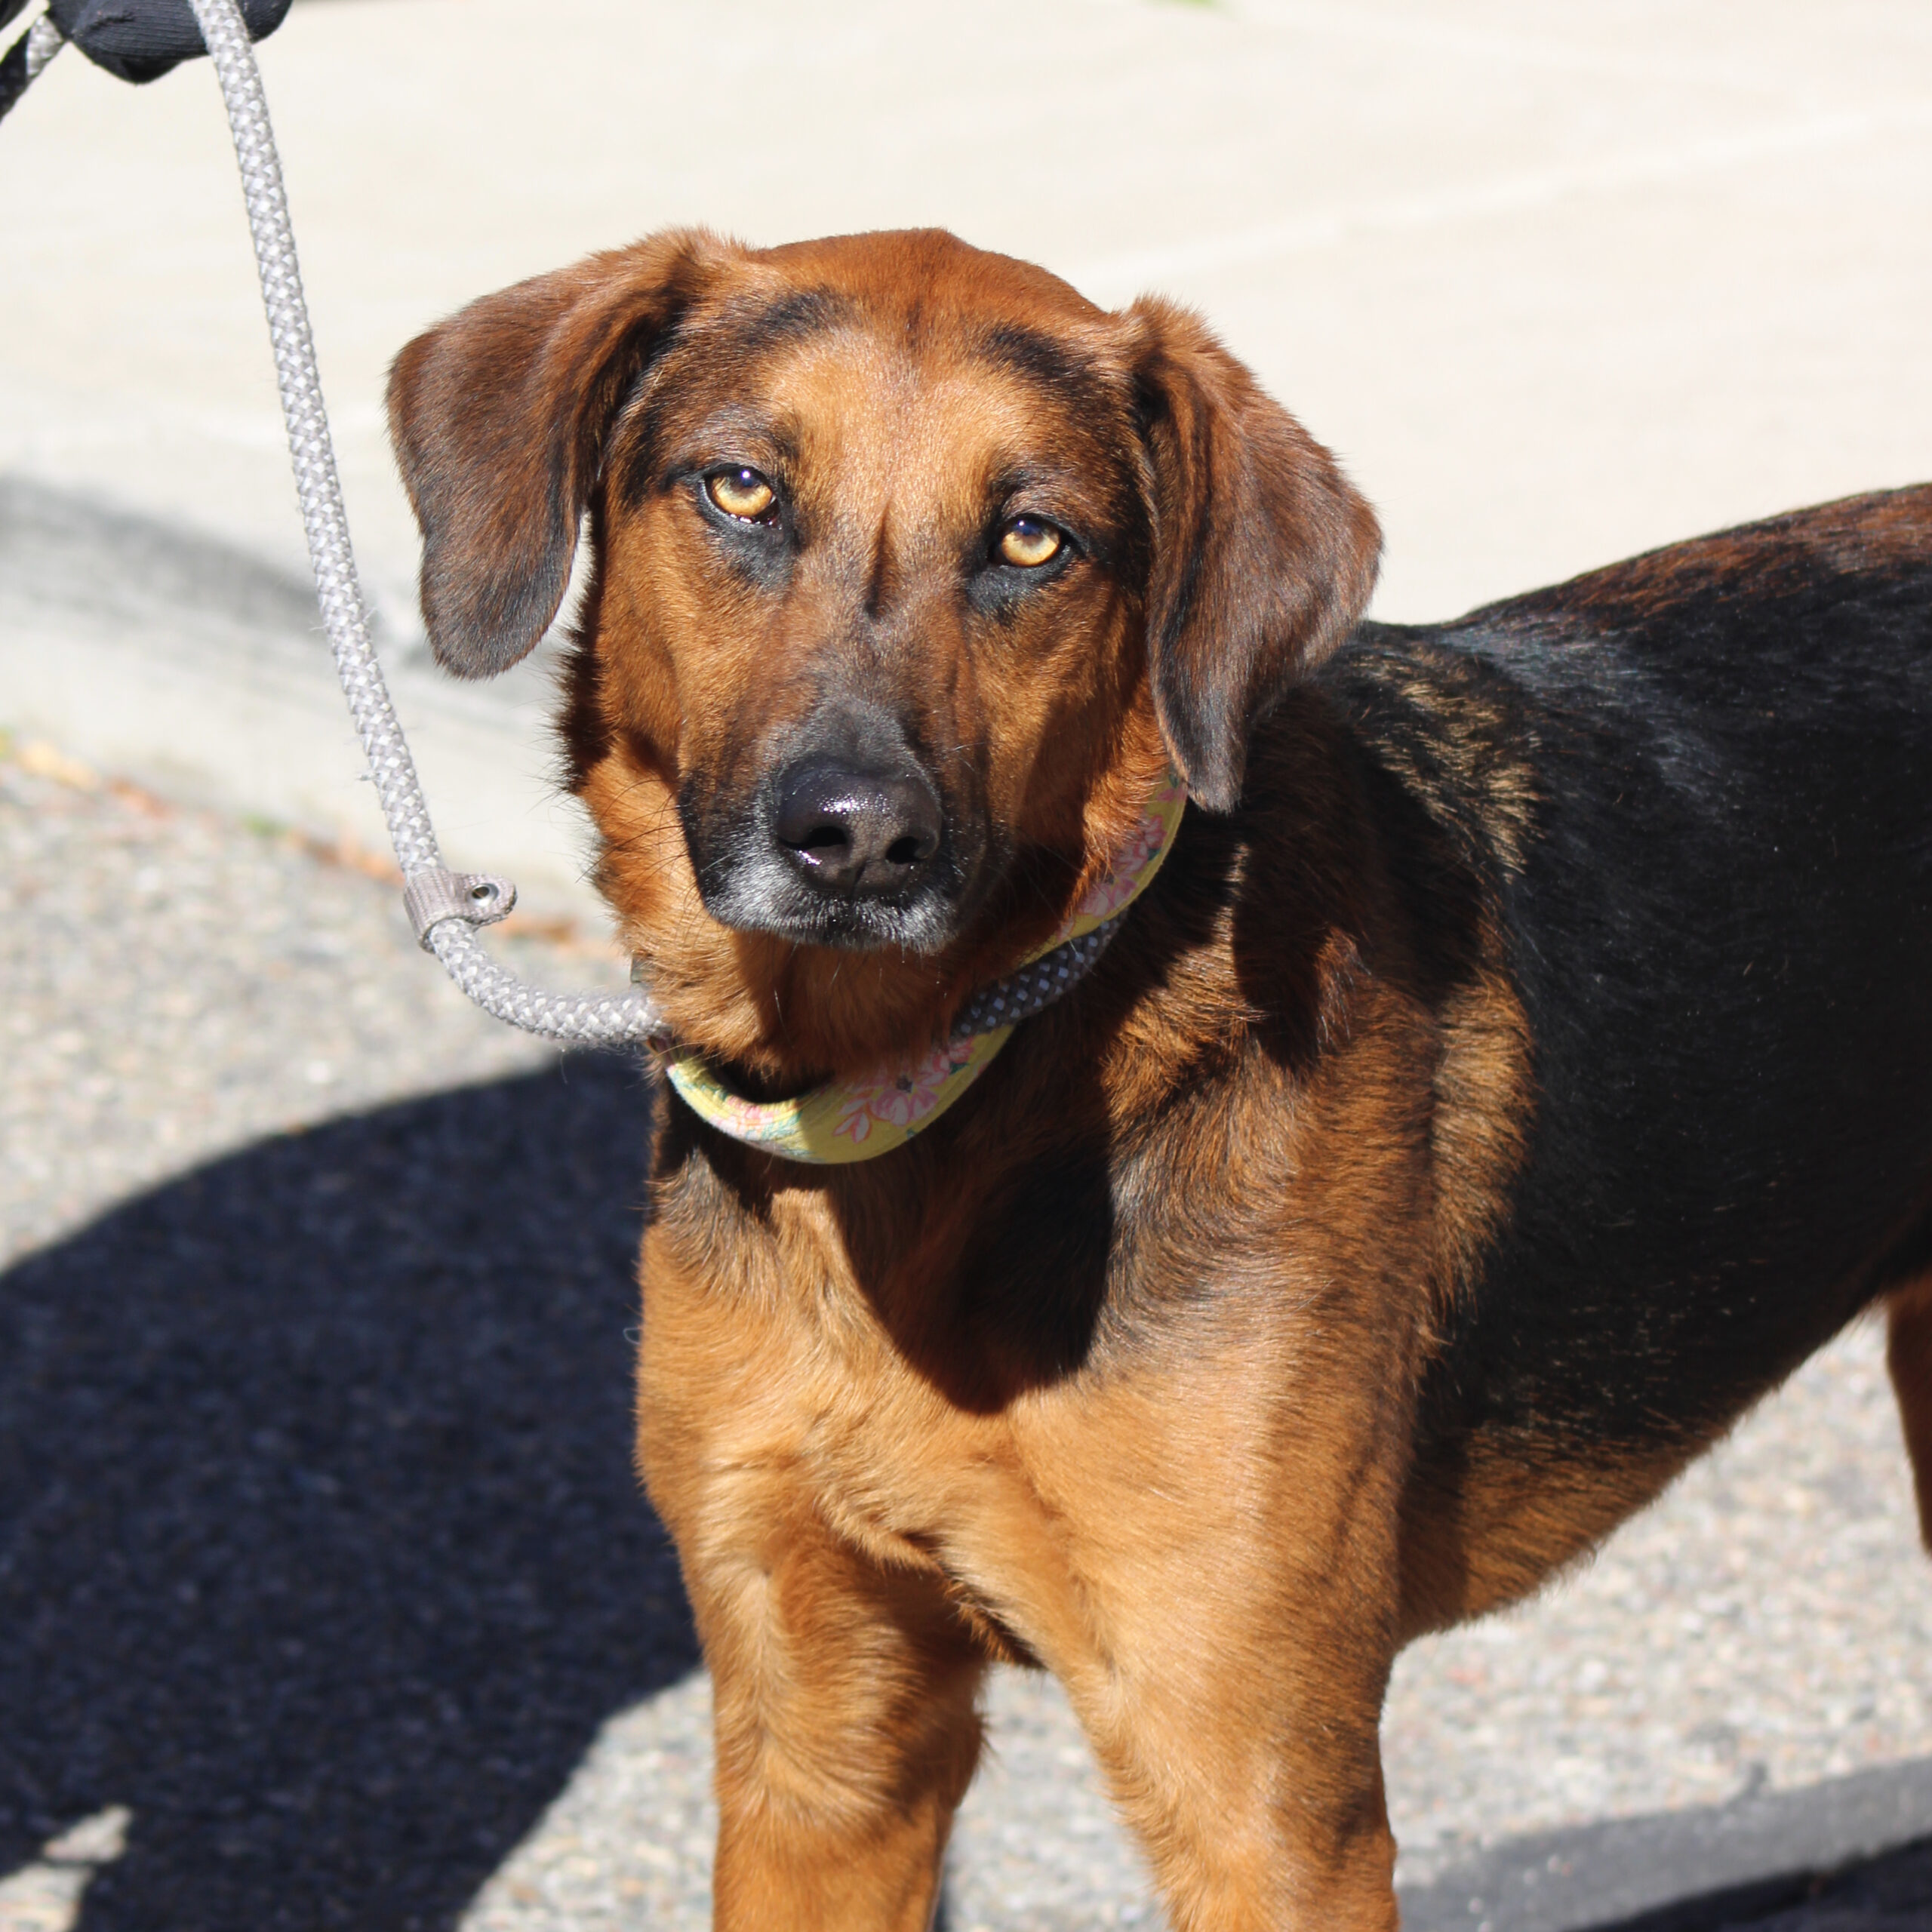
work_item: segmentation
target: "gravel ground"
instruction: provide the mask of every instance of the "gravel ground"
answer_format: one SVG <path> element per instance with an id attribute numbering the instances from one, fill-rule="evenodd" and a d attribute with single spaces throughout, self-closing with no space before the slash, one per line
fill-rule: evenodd
<path id="1" fill-rule="evenodd" d="M 1614 1538 L 1590 1566 L 1524 1609 L 1418 1644 L 1399 1663 L 1389 1707 L 1386 1756 L 1411 1876 L 1423 1879 L 1465 1846 L 1475 1821 L 1484 1837 L 1790 1789 L 1932 1751 L 1932 1567 L 1918 1549 L 1907 1463 L 1882 1360 L 1882 1330 L 1862 1324 L 1810 1363 L 1716 1454 L 1690 1470 L 1664 1500 Z"/>
<path id="2" fill-rule="evenodd" d="M 709 1848 L 707 1699 L 668 1549 L 628 1475 L 626 1327 L 649 1099 L 632 1066 L 555 1056 L 475 1014 L 412 949 L 381 867 L 106 783 L 47 746 L 8 744 L 0 758 L 0 972 L 8 1074 L 0 1096 L 0 1929 L 464 1926 L 471 1932 L 701 1925 Z M 1904 1464 L 1874 1334 L 1854 1330 L 1583 1571 L 1517 1614 L 1417 1647 L 1391 1693 L 1388 1762 L 1412 1922 L 1511 1927 L 1602 1922 L 1462 1909 L 1459 1874 L 1530 1835 L 1816 1811 L 1835 1790 L 1901 1792 L 1932 1749 L 1932 1569 L 1915 1549 Z M 1062 1703 L 1050 1684 L 1006 1675 L 992 1692 L 995 1754 L 961 1820 L 949 1891 L 952 1930 L 1158 1923 Z M 1793 1880 L 1672 1907 L 1672 1932 L 1750 1922 L 1791 1932 L 1932 1924 L 1932 1858 L 1904 1854 L 1822 1888 Z M 558 981 L 620 976 L 594 942 L 552 932 L 511 940 L 529 971 Z M 1743 1880 L 1826 1860 L 1795 1823 Z"/>
<path id="3" fill-rule="evenodd" d="M 11 1256 L 76 1225 L 109 1201 L 246 1143 L 398 1097 L 533 1069 L 553 1057 L 543 1046 L 483 1017 L 414 951 L 387 864 L 358 854 L 322 854 L 269 824 L 250 827 L 168 805 L 134 787 L 106 783 L 45 743 L 28 741 L 0 763 L 0 899 L 8 1078 L 0 1090 L 0 1251 Z M 600 962 L 569 962 L 580 977 Z"/>

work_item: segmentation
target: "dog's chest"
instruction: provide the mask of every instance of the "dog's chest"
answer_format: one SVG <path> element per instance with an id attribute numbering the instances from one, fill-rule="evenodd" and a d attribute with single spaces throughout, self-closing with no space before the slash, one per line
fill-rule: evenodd
<path id="1" fill-rule="evenodd" d="M 1234 1548 L 1264 1550 L 1331 1486 L 1317 1464 L 1358 1436 L 1358 1420 L 1336 1430 L 1335 1390 L 1387 1386 L 1383 1364 L 1337 1382 L 1337 1351 L 1385 1353 L 1387 1338 L 1352 1321 L 1324 1320 L 1315 1331 L 1280 1322 L 1278 1295 L 1320 1300 L 1317 1275 L 1278 1263 L 1270 1295 L 1211 1297 L 1155 1332 L 1091 1351 L 1085 1361 L 1039 1375 L 971 1318 L 974 1282 L 960 1283 L 941 1243 L 924 1281 L 899 1273 L 884 1297 L 860 1281 L 835 1228 L 801 1201 L 738 1230 L 722 1274 L 716 1245 L 686 1249 L 674 1213 L 659 1222 L 647 1256 L 641 1440 L 652 1494 L 677 1535 L 758 1561 L 802 1519 L 891 1570 L 934 1574 L 993 1654 L 1054 1660 L 1114 1641 L 1094 1623 L 1170 1588 L 1190 1596 Z"/>

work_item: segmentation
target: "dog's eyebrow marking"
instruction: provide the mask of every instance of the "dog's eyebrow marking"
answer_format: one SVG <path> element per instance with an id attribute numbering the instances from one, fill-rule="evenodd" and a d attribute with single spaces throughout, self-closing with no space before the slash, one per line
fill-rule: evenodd
<path id="1" fill-rule="evenodd" d="M 1100 402 L 1106 395 L 1105 387 L 1091 367 L 1051 337 L 1017 324 L 1001 322 L 977 334 L 973 346 L 985 358 L 1059 394 L 1090 404 Z"/>
<path id="2" fill-rule="evenodd" d="M 724 442 L 739 446 L 723 454 L 739 454 L 761 466 L 774 460 L 781 467 L 796 466 L 800 450 L 793 423 L 786 417 L 771 415 L 754 403 L 731 401 L 709 411 L 686 428 L 672 451 L 665 452 L 666 460 L 687 460 L 692 448 Z"/>
<path id="3" fill-rule="evenodd" d="M 799 447 L 791 426 L 749 405 L 731 405 L 709 414 L 694 429 L 688 426 L 672 451 L 665 449 L 672 399 L 661 392 L 630 405 L 611 438 L 622 454 L 612 473 L 614 495 L 624 506 L 634 508 L 656 488 L 666 486 L 678 476 L 687 474 L 700 461 L 692 449 L 728 439 L 738 446 L 726 453 L 773 472 L 781 480 L 797 471 Z"/>
<path id="4" fill-rule="evenodd" d="M 832 291 L 821 288 L 799 290 L 765 303 L 744 297 L 728 303 L 718 312 L 699 323 L 691 332 L 691 339 L 722 337 L 724 355 L 732 358 L 749 358 L 774 348 L 839 327 L 851 320 L 854 311 L 849 299 Z"/>
<path id="5" fill-rule="evenodd" d="M 1069 479 L 1060 472 L 1021 464 L 998 472 L 990 478 L 988 493 L 991 503 L 1002 509 L 1015 499 L 1036 492 L 1049 492 Z"/>
<path id="6" fill-rule="evenodd" d="M 709 357 L 715 368 L 743 373 L 764 352 L 850 324 L 855 311 L 851 300 L 832 290 L 810 289 L 793 291 L 774 300 L 761 301 L 746 296 L 729 301 L 720 310 L 679 331 L 677 336 L 644 374 L 635 395 L 620 413 L 613 441 L 628 446 L 617 481 L 619 499 L 633 505 L 648 493 L 659 460 L 667 417 L 674 404 L 678 385 L 659 381 L 663 372 L 693 352 Z"/>

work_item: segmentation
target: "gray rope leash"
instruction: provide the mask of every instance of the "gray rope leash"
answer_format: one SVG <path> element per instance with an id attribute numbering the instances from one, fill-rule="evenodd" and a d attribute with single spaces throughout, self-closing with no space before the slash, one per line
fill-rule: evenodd
<path id="1" fill-rule="evenodd" d="M 65 38 L 51 17 L 42 15 L 0 58 L 0 117 L 3 117 L 65 44 Z M 0 0 L 0 23 L 12 12 Z"/>
<path id="2" fill-rule="evenodd" d="M 249 32 L 235 0 L 189 0 L 221 88 L 235 147 L 263 297 L 300 509 L 325 630 L 405 880 L 405 905 L 420 945 L 437 957 L 460 990 L 491 1015 L 529 1032 L 572 1044 L 669 1047 L 672 1041 L 659 1007 L 645 991 L 616 995 L 552 994 L 533 986 L 488 956 L 474 928 L 505 918 L 515 903 L 515 886 L 495 875 L 453 872 L 443 865 L 421 786 L 374 650 L 353 558 L 276 149 Z M 956 1019 L 952 1036 L 961 1039 L 1017 1023 L 1053 1003 L 1085 977 L 1114 936 L 1119 916 L 975 995 Z M 4 115 L 66 42 L 51 16 L 42 16 L 0 61 L 0 115 Z M 0 20 L 14 11 L 0 0 Z"/>
<path id="3" fill-rule="evenodd" d="M 25 72 L 28 83 L 35 79 L 66 41 L 51 18 L 44 16 L 34 22 L 26 39 Z"/>
<path id="4" fill-rule="evenodd" d="M 1124 907 L 1104 923 L 1081 937 L 1068 940 L 1046 955 L 977 992 L 960 1011 L 952 1029 L 952 1038 L 958 1041 L 1018 1023 L 1051 1006 L 1078 985 L 1096 965 L 1115 935 L 1129 909 Z"/>
<path id="5" fill-rule="evenodd" d="M 472 928 L 503 918 L 514 905 L 515 888 L 493 875 L 452 874 L 444 866 L 417 774 L 374 651 L 353 560 L 277 154 L 253 47 L 235 0 L 191 0 L 195 17 L 216 67 L 233 135 L 263 295 L 297 491 L 325 627 L 405 881 L 405 902 L 420 939 L 470 999 L 500 1020 L 552 1038 L 592 1044 L 666 1044 L 668 1037 L 658 1008 L 647 995 L 575 995 L 545 992 L 488 958 Z"/>

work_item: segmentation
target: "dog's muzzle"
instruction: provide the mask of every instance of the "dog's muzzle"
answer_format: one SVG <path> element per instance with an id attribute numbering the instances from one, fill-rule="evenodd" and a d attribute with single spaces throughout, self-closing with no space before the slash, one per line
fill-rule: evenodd
<path id="1" fill-rule="evenodd" d="M 940 799 L 923 776 L 904 771 L 859 771 L 836 761 L 808 758 L 791 766 L 779 779 L 771 833 L 801 879 L 814 891 L 846 900 L 903 898 L 919 886 L 939 851 L 945 823 Z"/>
<path id="2" fill-rule="evenodd" d="M 686 830 L 707 909 L 721 922 L 740 930 L 767 932 L 799 943 L 862 950 L 891 946 L 928 953 L 940 950 L 955 937 L 966 869 L 955 829 L 939 789 L 896 722 L 869 709 L 820 712 L 780 747 L 754 797 L 728 820 L 691 804 L 685 808 Z"/>

